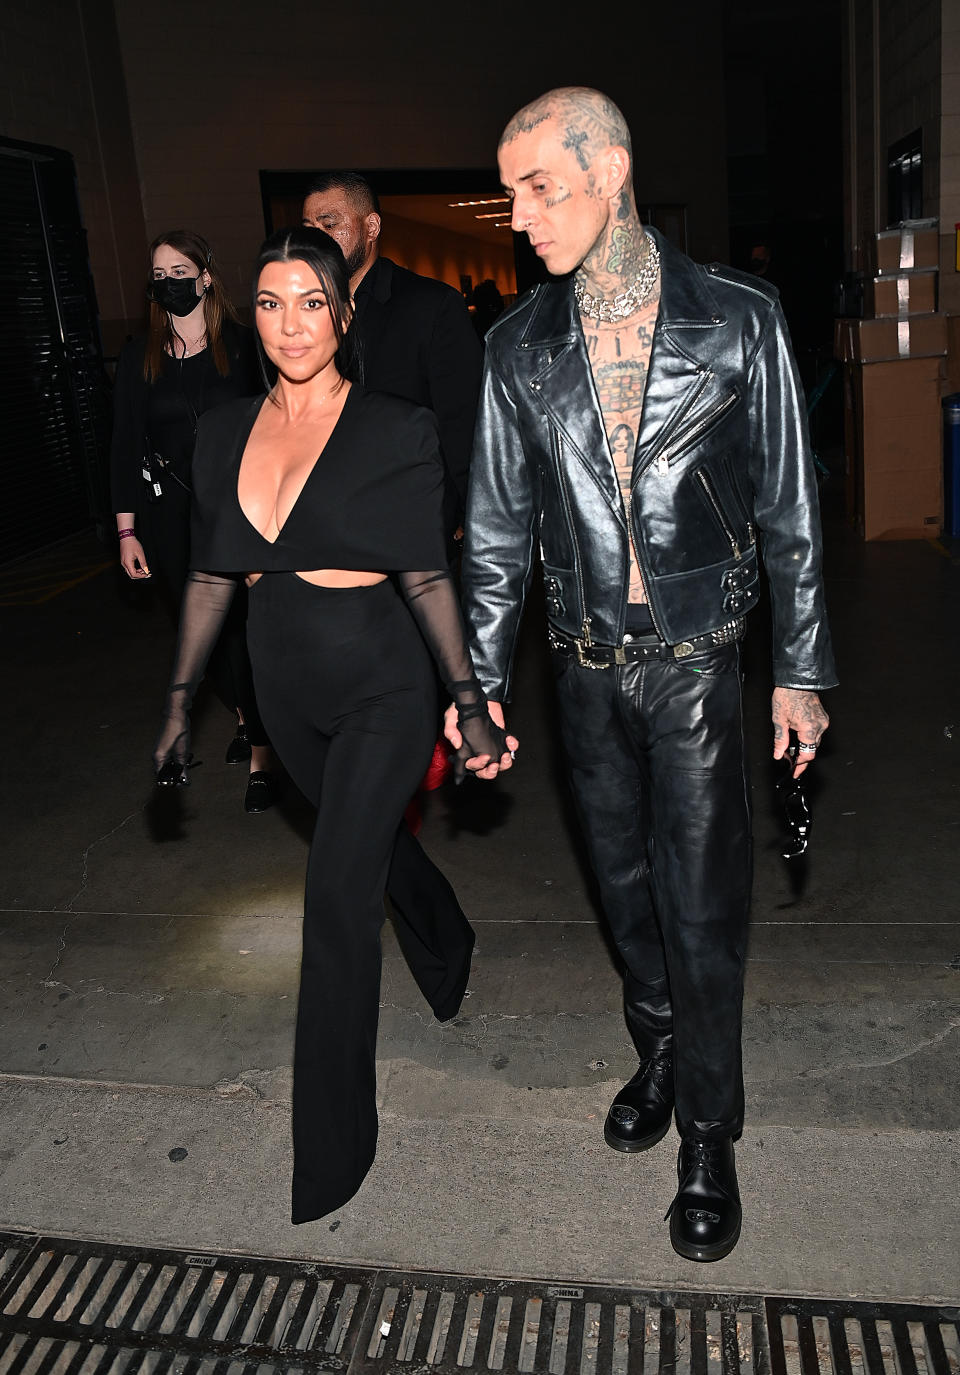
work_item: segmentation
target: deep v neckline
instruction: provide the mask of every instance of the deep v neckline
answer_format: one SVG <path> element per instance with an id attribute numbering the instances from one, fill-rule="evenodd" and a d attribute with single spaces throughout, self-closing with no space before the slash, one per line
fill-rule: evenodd
<path id="1" fill-rule="evenodd" d="M 265 405 L 269 403 L 269 393 L 263 400 L 254 412 L 250 426 L 241 438 L 234 491 L 237 506 L 244 520 L 262 541 L 273 547 L 279 543 L 287 527 L 295 515 L 301 500 L 322 458 L 328 450 L 336 435 L 357 385 L 351 384 L 340 412 L 327 438 L 314 459 L 294 500 L 282 525 L 278 525 L 277 535 L 275 539 L 270 539 L 260 531 L 247 514 L 240 500 L 239 491 L 239 483 L 243 460 L 253 430 Z"/>

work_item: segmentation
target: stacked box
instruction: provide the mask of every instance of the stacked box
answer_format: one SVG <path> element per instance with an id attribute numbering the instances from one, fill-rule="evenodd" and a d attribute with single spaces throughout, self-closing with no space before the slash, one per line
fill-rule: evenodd
<path id="1" fill-rule="evenodd" d="M 840 318 L 835 321 L 834 356 L 846 364 L 883 362 L 944 356 L 947 352 L 948 337 L 947 316 L 938 314 L 900 318 Z"/>
<path id="2" fill-rule="evenodd" d="M 939 229 L 937 220 L 907 222 L 900 227 L 879 232 L 867 240 L 867 258 L 873 273 L 888 275 L 939 268 Z"/>
<path id="3" fill-rule="evenodd" d="M 914 272 L 906 272 L 894 275 L 876 275 L 866 283 L 864 307 L 865 315 L 876 317 L 903 317 L 935 313 L 937 304 L 936 300 L 937 270 L 931 269 Z"/>
<path id="4" fill-rule="evenodd" d="M 866 540 L 928 538 L 939 535 L 942 523 L 941 407 L 940 402 L 941 360 L 936 357 L 850 365 L 845 368 L 846 397 L 845 431 L 848 472 L 848 510 L 854 511 L 857 528 Z"/>
<path id="5" fill-rule="evenodd" d="M 863 318 L 836 320 L 834 353 L 844 364 L 848 512 L 865 539 L 929 538 L 938 535 L 942 527 L 941 380 L 948 339 L 947 318 L 937 313 L 938 228 L 935 221 L 921 221 L 873 235 L 866 246 L 871 275 L 865 284 Z"/>

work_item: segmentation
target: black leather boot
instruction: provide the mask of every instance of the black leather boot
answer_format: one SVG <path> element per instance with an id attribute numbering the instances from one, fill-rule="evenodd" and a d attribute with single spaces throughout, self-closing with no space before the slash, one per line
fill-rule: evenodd
<path id="1" fill-rule="evenodd" d="M 251 747 L 248 737 L 246 724 L 238 723 L 235 736 L 228 744 L 225 755 L 225 763 L 230 764 L 249 761 L 251 757 Z"/>
<path id="2" fill-rule="evenodd" d="M 642 1062 L 637 1073 L 617 1094 L 608 1112 L 604 1126 L 604 1136 L 608 1145 L 620 1152 L 638 1152 L 650 1148 L 662 1139 L 670 1127 L 674 1106 L 673 1060 L 669 1051 L 664 1051 Z"/>
<path id="3" fill-rule="evenodd" d="M 679 1190 L 666 1216 L 670 1221 L 670 1239 L 675 1251 L 687 1259 L 704 1262 L 719 1260 L 733 1250 L 740 1236 L 742 1213 L 736 1175 L 733 1140 L 728 1138 L 711 1139 L 690 1135 L 683 1137 L 678 1156 Z"/>

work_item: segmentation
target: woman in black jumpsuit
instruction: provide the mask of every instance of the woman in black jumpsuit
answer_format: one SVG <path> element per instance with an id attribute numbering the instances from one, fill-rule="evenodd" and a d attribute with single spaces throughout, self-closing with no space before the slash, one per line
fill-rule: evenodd
<path id="1" fill-rule="evenodd" d="M 340 247 L 320 230 L 287 229 L 267 239 L 258 261 L 255 313 L 263 347 L 281 375 L 267 398 L 222 408 L 202 421 L 194 463 L 195 504 L 191 566 L 182 619 L 177 661 L 154 763 L 174 776 L 189 759 L 188 711 L 191 696 L 241 572 L 250 584 L 248 635 L 257 693 L 267 728 L 284 764 L 318 812 L 308 865 L 293 1091 L 293 1222 L 309 1221 L 337 1209 L 355 1193 L 372 1163 L 376 1147 L 375 1058 L 384 887 L 402 813 L 430 755 L 437 720 L 432 655 L 457 706 L 463 738 L 457 761 L 489 778 L 510 765 L 512 740 L 492 721 L 474 673 L 446 560 L 442 520 L 443 472 L 433 414 L 397 398 L 364 391 L 347 380 L 349 282 Z M 458 930 L 442 931 L 415 912 L 406 914 L 404 950 L 428 1002 L 460 1003 L 469 967 Z M 403 598 L 386 573 L 397 573 Z"/>

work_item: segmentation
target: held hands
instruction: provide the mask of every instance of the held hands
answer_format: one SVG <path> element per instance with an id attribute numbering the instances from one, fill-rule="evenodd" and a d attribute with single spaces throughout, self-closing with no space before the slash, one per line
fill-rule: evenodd
<path id="1" fill-rule="evenodd" d="M 456 705 L 452 703 L 444 714 L 444 733 L 447 740 L 460 757 L 455 760 L 455 772 L 462 780 L 464 768 L 480 779 L 493 780 L 498 772 L 508 770 L 513 765 L 513 752 L 520 746 L 517 738 L 506 733 L 502 707 L 498 702 L 487 701 L 486 720 L 481 716 L 467 718 L 461 723 Z M 464 750 L 471 751 L 464 756 Z"/>
<path id="2" fill-rule="evenodd" d="M 772 696 L 772 717 L 774 729 L 774 760 L 782 759 L 791 747 L 790 731 L 796 733 L 796 752 L 792 776 L 798 779 L 814 760 L 822 738 L 829 725 L 829 720 L 816 691 L 776 687 Z"/>

